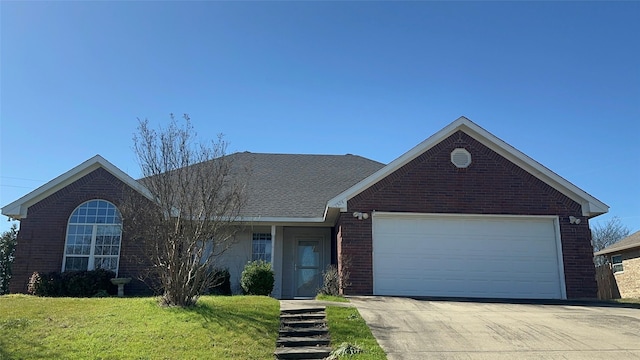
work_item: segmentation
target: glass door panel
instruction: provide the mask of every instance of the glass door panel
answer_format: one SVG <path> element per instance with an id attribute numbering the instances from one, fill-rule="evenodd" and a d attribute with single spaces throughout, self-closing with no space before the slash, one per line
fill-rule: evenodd
<path id="1" fill-rule="evenodd" d="M 317 293 L 318 288 L 321 286 L 322 270 L 321 266 L 322 260 L 322 242 L 319 240 L 300 240 L 297 242 L 296 257 L 296 297 L 314 297 Z"/>

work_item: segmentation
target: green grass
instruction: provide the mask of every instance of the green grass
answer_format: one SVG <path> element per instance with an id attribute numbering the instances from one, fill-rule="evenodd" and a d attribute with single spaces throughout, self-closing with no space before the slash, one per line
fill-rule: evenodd
<path id="1" fill-rule="evenodd" d="M 348 303 L 349 301 L 348 299 L 342 296 L 337 296 L 329 295 L 319 294 L 316 296 L 316 300 L 325 301 L 339 302 Z"/>
<path id="2" fill-rule="evenodd" d="M 351 308 L 332 306 L 326 306 L 327 320 L 331 339 L 332 349 L 336 349 L 344 342 L 356 345 L 364 350 L 362 353 L 341 357 L 341 359 L 370 360 L 386 359 L 386 355 L 380 347 L 363 319 L 356 308 Z"/>
<path id="3" fill-rule="evenodd" d="M 200 299 L 197 306 L 189 309 L 159 307 L 155 298 L 43 298 L 21 295 L 0 296 L 0 359 L 47 359 L 51 358 L 82 359 L 272 359 L 279 326 L 279 302 L 269 297 L 247 296 L 219 297 L 206 296 Z"/>
<path id="4" fill-rule="evenodd" d="M 617 299 L 611 300 L 611 301 L 619 303 L 628 304 L 636 304 L 640 305 L 640 298 L 624 298 L 622 299 Z"/>

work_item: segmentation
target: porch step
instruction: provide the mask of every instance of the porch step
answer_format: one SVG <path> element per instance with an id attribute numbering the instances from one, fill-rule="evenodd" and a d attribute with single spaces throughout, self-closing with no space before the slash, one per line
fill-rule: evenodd
<path id="1" fill-rule="evenodd" d="M 279 334 L 274 355 L 276 359 L 323 359 L 329 356 L 331 351 L 330 344 L 330 339 L 326 322 L 326 315 L 324 307 L 313 307 L 309 308 L 298 308 L 282 310 Z"/>
<path id="2" fill-rule="evenodd" d="M 316 346 L 321 345 L 326 346 L 330 344 L 330 339 L 326 336 L 321 335 L 317 336 L 291 337 L 280 337 L 277 341 L 277 347 L 293 347 L 312 346 Z"/>
<path id="3" fill-rule="evenodd" d="M 331 352 L 331 348 L 327 346 L 301 346 L 297 347 L 283 347 L 277 348 L 274 354 L 277 359 L 323 359 L 329 356 Z"/>
<path id="4" fill-rule="evenodd" d="M 313 314 L 324 313 L 325 311 L 325 307 L 315 307 L 311 308 L 299 308 L 287 309 L 281 310 L 281 315 L 290 315 Z"/>
<path id="5" fill-rule="evenodd" d="M 324 319 L 299 320 L 281 319 L 281 327 L 301 328 L 322 327 L 326 325 Z"/>
<path id="6" fill-rule="evenodd" d="M 320 319 L 324 319 L 326 318 L 326 314 L 323 310 L 323 312 L 310 313 L 294 314 L 281 314 L 280 318 L 282 319 L 280 320 L 305 320 Z"/>
<path id="7" fill-rule="evenodd" d="M 279 337 L 310 337 L 322 335 L 328 335 L 328 330 L 325 328 L 281 328 L 279 331 Z"/>

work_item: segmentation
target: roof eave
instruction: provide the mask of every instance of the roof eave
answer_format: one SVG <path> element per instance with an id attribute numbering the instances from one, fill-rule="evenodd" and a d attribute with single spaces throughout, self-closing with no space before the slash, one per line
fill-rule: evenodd
<path id="1" fill-rule="evenodd" d="M 27 217 L 28 208 L 32 205 L 97 169 L 101 167 L 108 171 L 117 178 L 149 199 L 153 199 L 152 195 L 145 187 L 98 154 L 34 190 L 15 201 L 1 208 L 2 214 L 16 220 L 20 220 Z"/>
<path id="2" fill-rule="evenodd" d="M 247 216 L 243 217 L 239 217 L 238 220 L 240 222 L 270 222 L 268 223 L 275 222 L 324 222 L 324 217 L 312 217 L 314 218 L 306 217 L 280 217 L 258 216 Z"/>
<path id="3" fill-rule="evenodd" d="M 617 253 L 628 250 L 638 248 L 640 248 L 640 244 L 629 244 L 631 245 L 622 246 L 617 248 L 609 249 L 604 249 L 594 253 L 594 256 L 605 255 L 610 254 Z"/>

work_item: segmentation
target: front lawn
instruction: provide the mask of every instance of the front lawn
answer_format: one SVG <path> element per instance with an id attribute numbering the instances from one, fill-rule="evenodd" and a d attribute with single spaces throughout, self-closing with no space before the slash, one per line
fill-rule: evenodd
<path id="1" fill-rule="evenodd" d="M 640 298 L 624 298 L 620 299 L 614 299 L 609 301 L 611 301 L 617 303 L 623 304 L 640 305 Z"/>
<path id="2" fill-rule="evenodd" d="M 360 347 L 363 351 L 362 353 L 341 357 L 346 359 L 369 360 L 375 360 L 386 359 L 386 355 L 379 345 L 368 327 L 356 308 L 352 307 L 348 307 L 326 306 L 327 321 L 331 338 L 332 349 L 336 350 L 341 344 L 346 343 Z"/>
<path id="3" fill-rule="evenodd" d="M 191 309 L 169 308 L 159 307 L 155 298 L 43 298 L 21 295 L 0 296 L 0 359 L 39 359 L 48 358 L 83 359 L 202 359 L 272 359 L 279 326 L 279 302 L 269 297 L 249 296 L 217 297 L 207 296 L 200 299 L 197 306 Z"/>
<path id="4" fill-rule="evenodd" d="M 348 303 L 349 301 L 348 299 L 342 296 L 326 295 L 322 294 L 318 294 L 315 299 L 320 301 L 324 301 L 339 302 Z"/>

